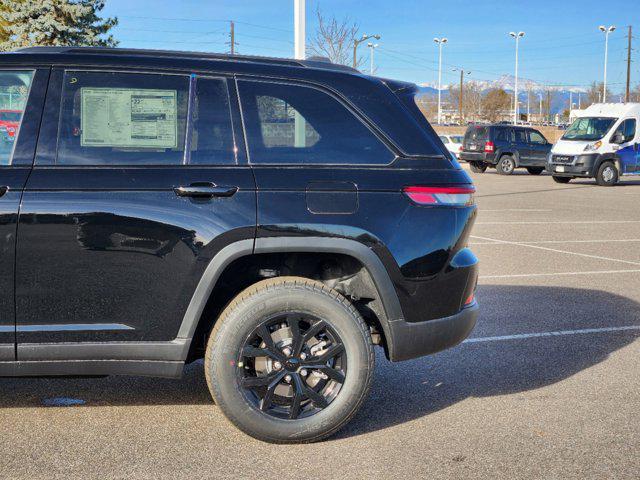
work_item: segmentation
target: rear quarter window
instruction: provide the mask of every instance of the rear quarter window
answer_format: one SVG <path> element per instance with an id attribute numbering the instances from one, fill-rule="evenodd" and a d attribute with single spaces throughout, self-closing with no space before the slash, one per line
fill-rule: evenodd
<path id="1" fill-rule="evenodd" d="M 480 126 L 470 126 L 464 136 L 465 141 L 478 141 L 485 140 L 488 136 L 488 128 Z"/>

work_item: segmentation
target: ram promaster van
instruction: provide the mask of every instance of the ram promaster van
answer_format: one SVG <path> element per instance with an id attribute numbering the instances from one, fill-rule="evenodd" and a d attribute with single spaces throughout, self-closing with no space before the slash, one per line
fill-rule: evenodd
<path id="1" fill-rule="evenodd" d="M 640 175 L 640 160 L 639 147 L 640 137 L 637 126 L 640 116 L 640 103 L 626 103 L 624 104 L 594 104 L 579 113 L 575 120 L 553 147 L 549 156 L 547 169 L 557 183 L 567 183 L 573 178 L 580 177 L 595 178 L 599 186 L 614 186 L 622 175 Z"/>

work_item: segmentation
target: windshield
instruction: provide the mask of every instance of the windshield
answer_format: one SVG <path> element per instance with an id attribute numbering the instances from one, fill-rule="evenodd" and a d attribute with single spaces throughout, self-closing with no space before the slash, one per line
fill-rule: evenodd
<path id="1" fill-rule="evenodd" d="M 19 122 L 21 116 L 21 112 L 0 111 L 0 121 Z"/>
<path id="2" fill-rule="evenodd" d="M 456 144 L 458 144 L 462 143 L 463 137 L 459 135 L 452 135 L 454 136 L 450 136 L 452 142 Z"/>
<path id="3" fill-rule="evenodd" d="M 603 138 L 617 119 L 608 117 L 584 117 L 582 118 L 577 118 L 570 126 L 562 137 L 563 140 L 581 140 L 586 141 L 599 140 Z"/>

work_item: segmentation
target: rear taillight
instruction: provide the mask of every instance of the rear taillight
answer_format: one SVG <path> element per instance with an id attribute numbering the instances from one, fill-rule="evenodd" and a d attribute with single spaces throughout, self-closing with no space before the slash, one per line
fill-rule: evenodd
<path id="1" fill-rule="evenodd" d="M 491 141 L 486 141 L 484 148 L 484 151 L 488 153 L 493 153 L 495 149 L 494 143 Z"/>
<path id="2" fill-rule="evenodd" d="M 474 198 L 475 188 L 469 184 L 464 186 L 441 187 L 431 186 L 416 186 L 404 187 L 403 192 L 414 202 L 421 205 L 467 206 L 474 205 Z"/>
<path id="3" fill-rule="evenodd" d="M 471 305 L 475 300 L 475 291 L 469 295 L 465 301 L 463 306 L 466 306 L 464 307 Z"/>

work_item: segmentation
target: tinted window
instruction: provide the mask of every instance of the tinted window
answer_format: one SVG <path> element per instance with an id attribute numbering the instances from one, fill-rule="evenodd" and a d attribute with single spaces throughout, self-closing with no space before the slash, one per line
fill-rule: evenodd
<path id="1" fill-rule="evenodd" d="M 68 165 L 140 165 L 144 164 L 167 165 L 183 163 L 189 86 L 188 76 L 101 72 L 84 72 L 70 71 L 65 73 L 59 126 L 57 164 Z"/>
<path id="2" fill-rule="evenodd" d="M 11 165 L 12 161 L 14 146 L 17 138 L 28 96 L 29 89 L 33 78 L 33 72 L 27 71 L 0 71 L 0 166 Z"/>
<path id="3" fill-rule="evenodd" d="M 482 141 L 486 139 L 488 135 L 488 131 L 487 127 L 477 126 L 469 126 L 465 134 L 465 141 Z"/>
<path id="4" fill-rule="evenodd" d="M 514 134 L 514 138 L 516 143 L 528 143 L 527 136 L 527 132 L 524 130 L 519 129 L 515 129 L 513 130 Z"/>
<path id="5" fill-rule="evenodd" d="M 529 135 L 530 135 L 530 141 L 531 143 L 540 144 L 546 144 L 547 142 L 545 138 L 539 132 L 535 131 L 531 131 Z"/>
<path id="6" fill-rule="evenodd" d="M 315 88 L 266 82 L 238 81 L 246 131 L 252 163 L 309 164 L 389 164 L 395 157 L 374 134 L 341 103 L 329 95 Z"/>
<path id="7" fill-rule="evenodd" d="M 511 129 L 502 127 L 503 128 L 496 128 L 495 131 L 495 140 L 498 141 L 507 142 L 511 142 Z"/>
<path id="8" fill-rule="evenodd" d="M 193 126 L 192 130 L 190 164 L 230 164 L 236 162 L 228 92 L 225 80 L 201 78 L 197 80 L 196 91 L 193 108 Z"/>

